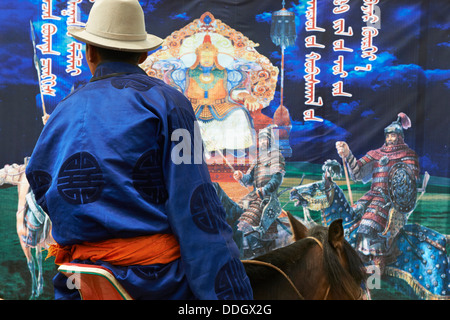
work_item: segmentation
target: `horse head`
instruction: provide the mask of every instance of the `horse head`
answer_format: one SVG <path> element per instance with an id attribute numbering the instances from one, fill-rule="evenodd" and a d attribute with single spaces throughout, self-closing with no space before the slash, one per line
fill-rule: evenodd
<path id="1" fill-rule="evenodd" d="M 328 179 L 323 180 L 314 182 L 308 184 L 295 187 L 291 190 L 290 195 L 290 200 L 294 200 L 295 206 L 302 206 L 309 209 L 314 210 L 321 210 L 326 208 L 330 206 L 331 195 L 329 191 L 332 191 L 331 186 L 335 183 Z"/>
<path id="2" fill-rule="evenodd" d="M 328 227 L 318 226 L 308 229 L 297 219 L 288 212 L 287 213 L 293 234 L 294 241 L 300 241 L 303 239 L 317 239 L 321 244 L 323 263 L 323 271 L 327 278 L 328 285 L 325 297 L 327 299 L 361 299 L 361 284 L 366 280 L 367 276 L 363 263 L 357 253 L 345 239 L 342 219 L 334 220 Z"/>
<path id="3" fill-rule="evenodd" d="M 362 215 L 362 206 L 358 204 L 352 207 L 346 198 L 344 192 L 333 179 L 341 176 L 341 167 L 335 160 L 327 160 L 323 166 L 323 172 L 322 180 L 313 182 L 306 185 L 300 185 L 291 189 L 290 200 L 294 201 L 295 206 L 302 206 L 306 217 L 309 210 L 321 211 L 322 224 L 328 227 L 334 220 L 343 219 L 344 233 L 347 241 L 354 244 L 356 240 L 356 231 Z"/>
<path id="4" fill-rule="evenodd" d="M 295 242 L 285 247 L 277 249 L 248 261 L 243 261 L 252 286 L 255 299 L 311 299 L 315 300 L 326 299 L 361 299 L 361 286 L 366 277 L 365 269 L 357 254 L 344 238 L 344 232 L 341 220 L 336 220 L 328 227 L 318 226 L 308 229 L 297 219 L 287 212 Z"/>
<path id="5" fill-rule="evenodd" d="M 324 272 L 326 275 L 329 287 L 327 299 L 331 300 L 340 299 L 338 300 L 349 299 L 363 299 L 364 292 L 362 288 L 367 278 L 367 274 L 363 263 L 358 254 L 350 244 L 345 240 L 342 219 L 338 219 L 331 222 L 328 228 L 321 226 L 316 226 L 309 231 L 309 236 L 318 238 L 323 244 L 323 262 Z"/>
<path id="6" fill-rule="evenodd" d="M 323 174 L 321 181 L 317 181 L 306 185 L 300 185 L 292 189 L 290 195 L 290 200 L 294 200 L 296 207 L 301 205 L 304 207 L 313 210 L 322 210 L 329 207 L 333 198 L 333 193 L 336 185 L 332 178 L 340 178 L 342 174 L 342 169 L 339 163 L 335 160 L 327 160 L 322 167 Z"/>

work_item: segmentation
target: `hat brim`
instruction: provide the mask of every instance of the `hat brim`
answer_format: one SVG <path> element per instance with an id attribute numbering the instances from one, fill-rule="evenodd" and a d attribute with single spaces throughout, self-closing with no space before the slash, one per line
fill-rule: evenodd
<path id="1" fill-rule="evenodd" d="M 144 52 L 153 50 L 160 47 L 164 40 L 154 35 L 148 34 L 146 39 L 137 41 L 131 40 L 132 41 L 110 39 L 97 36 L 85 30 L 85 28 L 79 27 L 74 27 L 72 26 L 67 28 L 69 34 L 81 42 L 89 44 L 108 49 L 116 50 L 120 51 L 139 52 Z"/>

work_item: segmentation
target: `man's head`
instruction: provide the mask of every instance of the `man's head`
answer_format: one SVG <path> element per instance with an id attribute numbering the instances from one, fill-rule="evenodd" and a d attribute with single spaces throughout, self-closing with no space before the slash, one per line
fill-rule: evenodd
<path id="1" fill-rule="evenodd" d="M 399 143 L 399 135 L 396 133 L 387 133 L 385 136 L 385 143 L 387 146 L 391 146 L 396 145 Z"/>
<path id="2" fill-rule="evenodd" d="M 147 33 L 145 27 L 145 20 L 144 13 L 138 1 L 139 0 L 97 0 L 92 7 L 85 28 L 75 27 L 68 27 L 68 32 L 76 39 L 89 45 L 98 48 L 102 48 L 114 51 L 142 53 L 155 49 L 161 45 L 163 40 L 156 36 Z M 124 53 L 125 57 L 118 53 L 108 54 L 108 60 L 115 56 L 114 60 L 118 60 L 121 55 L 120 61 L 132 59 Z M 87 51 L 91 50 L 88 45 Z"/>
<path id="3" fill-rule="evenodd" d="M 386 146 L 387 145 L 397 145 L 395 144 L 403 143 L 404 139 L 404 134 L 403 130 L 405 130 L 411 127 L 411 122 L 409 118 L 405 113 L 401 112 L 398 116 L 397 120 L 393 122 L 384 129 L 385 139 Z"/>
<path id="4" fill-rule="evenodd" d="M 260 130 L 258 134 L 258 144 L 259 150 L 269 150 L 272 148 L 276 147 L 278 144 L 278 132 L 275 131 L 277 126 L 275 125 L 271 125 L 267 127 Z"/>

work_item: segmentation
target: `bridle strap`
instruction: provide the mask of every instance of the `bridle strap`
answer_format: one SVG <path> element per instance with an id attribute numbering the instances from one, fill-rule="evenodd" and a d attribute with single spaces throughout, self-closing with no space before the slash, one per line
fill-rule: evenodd
<path id="1" fill-rule="evenodd" d="M 296 293 L 300 300 L 305 300 L 303 296 L 299 291 L 288 275 L 282 270 L 278 267 L 270 263 L 262 261 L 256 260 L 241 260 L 242 263 L 247 264 L 261 265 L 269 267 L 276 270 L 277 271 L 287 280 Z M 322 244 L 317 238 L 313 237 L 307 237 L 303 239 L 311 239 L 315 241 L 319 246 L 323 251 L 323 246 Z M 330 289 L 329 285 L 328 287 L 324 298 L 325 301 L 328 296 Z"/>
<path id="2" fill-rule="evenodd" d="M 256 260 L 241 260 L 242 263 L 246 264 L 250 264 L 261 265 L 269 267 L 276 270 L 277 271 L 284 276 L 296 293 L 299 298 L 299 300 L 304 300 L 304 298 L 298 290 L 294 283 L 292 281 L 289 277 L 284 271 L 272 264 L 267 262 Z"/>
<path id="3" fill-rule="evenodd" d="M 311 239 L 315 241 L 323 251 L 323 245 L 317 238 L 309 236 L 310 237 L 303 238 L 306 239 Z"/>

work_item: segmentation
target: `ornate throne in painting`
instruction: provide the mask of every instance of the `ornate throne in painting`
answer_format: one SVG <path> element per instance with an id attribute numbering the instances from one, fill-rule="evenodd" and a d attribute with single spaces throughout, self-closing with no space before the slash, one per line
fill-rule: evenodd
<path id="1" fill-rule="evenodd" d="M 258 45 L 240 33 L 217 19 L 209 12 L 205 12 L 200 18 L 193 21 L 181 29 L 175 31 L 164 39 L 161 49 L 150 55 L 141 66 L 149 75 L 160 79 L 184 93 L 191 102 L 197 117 L 204 126 L 200 126 L 204 143 L 208 144 L 211 150 L 210 157 L 206 157 L 212 180 L 220 182 L 232 181 L 233 170 L 240 170 L 245 171 L 253 160 L 251 152 L 244 153 L 244 156 L 231 152 L 225 152 L 224 149 L 233 149 L 223 145 L 216 147 L 214 143 L 206 140 L 203 128 L 214 130 L 212 135 L 222 134 L 217 130 L 228 130 L 225 135 L 237 134 L 241 140 L 248 140 L 248 131 L 242 118 L 247 118 L 252 134 L 252 141 L 243 142 L 235 149 L 256 149 L 256 143 L 259 130 L 280 121 L 287 120 L 283 119 L 275 121 L 261 112 L 273 100 L 276 89 L 279 69 L 271 64 L 268 58 L 258 53 L 255 49 Z M 212 71 L 198 71 L 199 55 L 212 47 L 216 68 Z M 198 86 L 197 90 L 191 85 L 193 77 L 197 77 Z M 229 117 L 230 110 L 234 111 Z M 222 83 L 218 85 L 219 78 Z"/>

